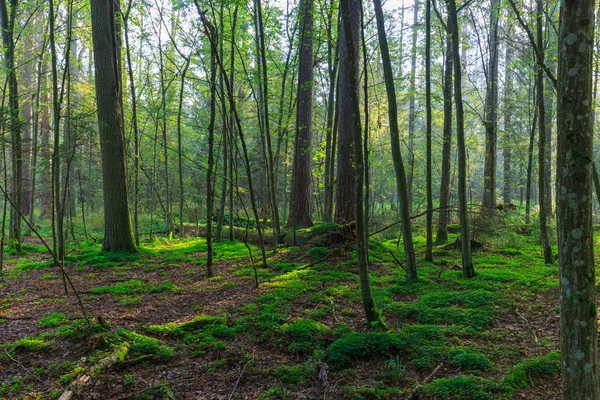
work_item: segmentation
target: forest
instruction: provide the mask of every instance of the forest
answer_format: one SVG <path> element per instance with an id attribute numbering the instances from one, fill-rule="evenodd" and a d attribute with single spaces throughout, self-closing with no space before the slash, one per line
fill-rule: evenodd
<path id="1" fill-rule="evenodd" d="M 0 399 L 257 399 L 407 399 L 600 399 L 596 259 L 600 247 L 600 186 L 597 124 L 600 36 L 594 29 L 600 10 L 594 0 L 143 0 L 0 0 L 1 55 L 0 156 Z"/>

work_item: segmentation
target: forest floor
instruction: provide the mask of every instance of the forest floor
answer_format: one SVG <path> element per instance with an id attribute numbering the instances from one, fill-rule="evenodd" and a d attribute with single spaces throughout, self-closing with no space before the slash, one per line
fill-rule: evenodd
<path id="1" fill-rule="evenodd" d="M 371 332 L 365 324 L 353 249 L 340 250 L 323 263 L 309 265 L 329 252 L 323 243 L 323 225 L 302 232 L 308 239 L 304 247 L 286 247 L 269 257 L 270 269 L 258 268 L 259 288 L 255 288 L 255 274 L 244 243 L 224 241 L 215 244 L 215 277 L 205 278 L 206 242 L 201 238 L 178 240 L 158 239 L 144 245 L 138 255 L 112 255 L 100 252 L 97 245 L 81 244 L 67 256 L 66 267 L 92 324 L 86 324 L 72 290 L 66 296 L 61 273 L 32 238 L 23 257 L 8 256 L 0 287 L 0 399 L 57 399 L 79 375 L 92 377 L 75 398 L 90 399 L 498 399 L 503 398 L 560 399 L 558 272 L 557 265 L 545 266 L 535 237 L 510 234 L 483 242 L 484 248 L 473 253 L 477 276 L 469 280 L 462 278 L 459 252 L 447 246 L 435 247 L 435 263 L 420 262 L 418 283 L 404 283 L 404 271 L 388 252 L 403 253 L 394 239 L 371 240 L 370 261 L 373 294 L 389 331 Z M 125 343 L 131 344 L 125 358 L 106 368 L 97 365 Z M 419 260 L 423 259 L 424 239 L 416 237 Z M 261 253 L 252 245 L 254 258 Z"/>

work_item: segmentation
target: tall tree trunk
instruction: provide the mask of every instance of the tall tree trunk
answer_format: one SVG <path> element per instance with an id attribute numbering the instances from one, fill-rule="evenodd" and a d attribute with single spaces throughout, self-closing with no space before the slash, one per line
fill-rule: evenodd
<path id="1" fill-rule="evenodd" d="M 337 13 L 334 11 L 333 0 L 331 0 L 327 15 L 327 23 L 326 27 L 327 33 L 327 44 L 329 89 L 328 93 L 327 102 L 326 139 L 325 157 L 324 198 L 324 214 L 323 219 L 326 223 L 332 221 L 333 217 L 334 181 L 335 172 L 334 168 L 335 162 L 335 136 L 337 132 L 334 128 L 335 106 L 335 100 L 338 66 L 338 47 L 335 42 L 334 35 L 334 30 L 338 20 Z"/>
<path id="2" fill-rule="evenodd" d="M 313 77 L 313 11 L 314 5 L 313 0 L 301 0 L 299 8 L 300 27 L 298 88 L 296 123 L 296 133 L 294 145 L 294 154 L 289 218 L 287 223 L 287 227 L 298 226 L 305 228 L 313 225 L 312 216 L 312 176 L 311 165 L 312 159 L 310 150 L 311 146 L 312 130 Z"/>
<path id="3" fill-rule="evenodd" d="M 258 24 L 259 54 L 262 76 L 262 82 L 263 118 L 265 142 L 266 149 L 265 156 L 267 160 L 267 166 L 269 197 L 271 207 L 273 231 L 274 231 L 274 248 L 276 251 L 280 238 L 280 224 L 278 203 L 277 196 L 277 188 L 274 163 L 273 151 L 271 137 L 269 116 L 268 75 L 266 57 L 265 35 L 264 28 L 262 6 L 262 0 L 255 0 L 257 19 Z"/>
<path id="4" fill-rule="evenodd" d="M 450 205 L 450 186 L 451 164 L 452 130 L 452 94 L 453 72 L 452 35 L 446 23 L 446 53 L 444 65 L 443 97 L 444 101 L 443 143 L 442 154 L 442 161 L 440 189 L 440 208 L 438 224 L 436 236 L 436 243 L 440 244 L 448 242 L 448 233 L 447 229 L 451 214 L 449 209 Z"/>
<path id="5" fill-rule="evenodd" d="M 207 250 L 206 271 L 207 277 L 213 277 L 213 271 L 212 266 L 213 262 L 213 238 L 212 229 L 213 221 L 212 221 L 214 201 L 213 176 L 214 162 L 214 129 L 216 113 L 216 64 L 217 50 L 216 46 L 211 46 L 210 71 L 210 105 L 208 131 L 208 165 L 206 177 L 206 232 Z M 211 37 L 209 38 L 212 43 L 216 43 L 218 39 L 216 30 L 214 28 L 210 30 Z M 189 63 L 190 62 L 186 62 L 186 70 Z M 182 91 L 183 89 L 183 80 L 182 82 Z"/>
<path id="6" fill-rule="evenodd" d="M 426 0 L 426 46 L 425 63 L 426 73 L 425 77 L 426 85 L 426 154 L 427 161 L 426 174 L 427 209 L 426 226 L 426 252 L 425 257 L 426 261 L 433 261 L 433 204 L 432 181 L 432 116 L 431 93 L 431 0 Z"/>
<path id="7" fill-rule="evenodd" d="M 18 87 L 15 60 L 15 44 L 13 34 L 18 2 L 17 0 L 11 0 L 10 7 L 10 16 L 7 9 L 6 0 L 0 0 L 0 22 L 2 29 L 2 40 L 4 48 L 4 61 L 8 76 L 8 86 L 9 96 L 8 109 L 10 116 L 11 150 L 11 171 L 12 169 L 11 192 L 12 202 L 20 209 L 22 193 L 22 138 L 19 105 Z M 19 211 L 11 207 L 10 212 L 10 238 L 13 242 L 17 254 L 20 255 L 22 251 L 20 231 L 21 221 Z"/>
<path id="8" fill-rule="evenodd" d="M 131 48 L 129 42 L 129 31 L 128 27 L 129 17 L 132 6 L 132 0 L 129 0 L 127 10 L 123 17 L 123 27 L 125 42 L 125 47 L 131 100 L 132 124 L 134 139 L 134 161 L 133 165 L 134 173 L 134 192 L 133 199 L 134 203 L 133 218 L 133 226 L 135 243 L 138 247 L 140 242 L 139 225 L 139 182 L 140 160 L 140 142 L 137 115 L 137 96 L 133 71 L 131 52 Z"/>
<path id="9" fill-rule="evenodd" d="M 177 131 L 178 165 L 179 200 L 179 236 L 180 238 L 184 237 L 184 200 L 185 198 L 183 176 L 183 163 L 182 156 L 183 158 L 182 137 L 182 125 L 183 103 L 185 87 L 185 81 L 190 62 L 190 58 L 188 57 L 181 72 L 180 88 L 179 95 L 177 118 Z M 214 120 L 213 122 L 213 135 L 214 133 Z M 211 68 L 211 74 L 214 67 L 213 65 Z"/>
<path id="10" fill-rule="evenodd" d="M 340 16 L 344 25 L 344 18 L 351 18 L 350 24 L 352 28 L 352 41 L 354 48 L 347 49 L 348 43 L 346 29 L 340 29 L 338 42 L 339 50 L 339 56 L 338 111 L 339 118 L 338 123 L 338 133 L 336 199 L 335 222 L 342 224 L 350 223 L 356 220 L 355 187 L 356 176 L 354 155 L 356 146 L 362 145 L 355 142 L 356 135 L 354 131 L 356 127 L 348 116 L 352 114 L 350 99 L 352 95 L 350 87 L 351 78 L 358 80 L 358 68 L 355 69 L 356 77 L 350 77 L 349 64 L 350 57 L 359 60 L 359 52 L 360 0 L 348 0 L 350 4 L 350 14 Z"/>
<path id="11" fill-rule="evenodd" d="M 462 94 L 462 74 L 460 58 L 458 17 L 455 0 L 448 0 L 448 24 L 452 33 L 453 52 L 454 62 L 454 86 L 456 110 L 457 132 L 458 174 L 459 217 L 461 230 L 461 248 L 463 268 L 463 274 L 465 278 L 472 278 L 475 274 L 471 254 L 471 248 L 467 205 L 466 182 L 467 178 L 466 169 L 466 160 L 463 105 Z"/>
<path id="12" fill-rule="evenodd" d="M 537 0 L 537 27 L 538 65 L 536 69 L 537 73 L 537 84 L 538 120 L 539 135 L 538 144 L 539 148 L 538 155 L 538 164 L 539 176 L 538 183 L 540 229 L 541 242 L 543 250 L 545 264 L 553 263 L 552 252 L 549 241 L 547 223 L 547 210 L 548 203 L 546 197 L 546 191 L 545 187 L 546 183 L 546 162 L 545 158 L 546 152 L 546 144 L 545 146 L 546 134 L 544 124 L 545 120 L 544 87 L 544 72 L 542 66 L 544 58 L 543 39 L 543 0 Z"/>
<path id="13" fill-rule="evenodd" d="M 504 101 L 504 133 L 502 141 L 503 155 L 504 162 L 503 169 L 504 178 L 503 181 L 503 200 L 504 204 L 512 204 L 512 137 L 513 131 L 512 115 L 514 111 L 513 104 L 513 92 L 514 88 L 513 81 L 513 73 L 511 65 L 514 51 L 511 45 L 507 43 L 505 57 L 505 72 Z M 507 36 L 511 38 L 513 31 L 513 27 L 511 23 L 507 23 Z"/>
<path id="14" fill-rule="evenodd" d="M 417 279 L 416 261 L 412 236 L 407 181 L 400 148 L 396 95 L 392 68 L 384 22 L 382 5 L 380 0 L 373 0 L 377 24 L 378 35 L 380 44 L 388 104 L 388 109 L 390 125 L 390 137 L 395 170 L 397 191 L 399 196 L 402 227 L 403 240 L 406 262 L 406 277 L 407 281 L 413 281 Z"/>
<path id="15" fill-rule="evenodd" d="M 416 71 L 417 49 L 418 23 L 420 0 L 415 0 L 413 7 L 414 7 L 412 36 L 411 59 L 410 82 L 409 93 L 410 99 L 409 104 L 408 127 L 408 171 L 407 178 L 408 190 L 409 212 L 412 213 L 413 199 L 413 186 L 415 159 L 414 156 L 414 135 L 416 119 Z"/>
<path id="16" fill-rule="evenodd" d="M 558 112 L 557 191 L 558 195 L 557 220 L 560 280 L 561 359 L 563 398 L 567 400 L 600 398 L 597 345 L 598 336 L 594 247 L 594 234 L 592 226 L 592 195 L 591 191 L 593 138 L 592 103 L 592 72 L 594 25 L 594 0 L 580 0 L 575 2 L 562 2 L 560 13 L 558 83 Z"/>
<path id="17" fill-rule="evenodd" d="M 500 0 L 491 0 L 490 9 L 489 59 L 487 78 L 487 88 L 485 106 L 485 125 L 486 135 L 484 177 L 482 207 L 482 216 L 491 216 L 495 214 L 496 198 L 495 192 L 496 188 L 496 170 L 497 148 L 497 119 L 498 97 L 498 51 L 499 45 L 498 32 L 499 22 Z"/>
<path id="18" fill-rule="evenodd" d="M 123 131 L 119 98 L 119 76 L 117 72 L 117 52 L 115 36 L 114 15 L 114 5 L 113 1 L 91 0 L 91 12 L 93 47 L 99 132 L 101 145 L 102 167 L 104 202 L 104 233 L 103 250 L 113 252 L 121 251 L 136 252 L 130 219 L 127 191 L 126 166 Z"/>
<path id="19" fill-rule="evenodd" d="M 368 322 L 372 327 L 384 327 L 375 306 L 371 291 L 369 276 L 367 249 L 368 244 L 364 217 L 363 198 L 363 182 L 364 178 L 363 163 L 362 135 L 361 128 L 359 98 L 358 67 L 358 52 L 348 51 L 347 63 L 350 91 L 350 118 L 353 125 L 354 139 L 354 157 L 356 169 L 355 180 L 355 190 L 356 239 L 362 302 Z M 358 30 L 359 24 L 354 24 L 352 13 L 357 10 L 360 17 L 360 9 L 356 10 L 351 9 L 350 0 L 341 0 L 340 4 L 343 24 L 344 40 L 348 49 L 356 48 L 354 30 Z M 360 0 L 356 3 L 351 6 L 362 7 Z"/>
<path id="20" fill-rule="evenodd" d="M 37 62 L 36 87 L 33 97 L 32 124 L 32 146 L 31 169 L 31 189 L 30 204 L 29 225 L 34 227 L 35 217 L 35 210 L 36 188 L 38 165 L 37 159 L 38 157 L 38 141 L 40 129 L 40 99 L 42 86 L 42 82 L 46 79 L 41 75 L 44 74 L 44 58 L 47 44 L 46 39 L 46 35 L 44 35 L 42 44 Z"/>

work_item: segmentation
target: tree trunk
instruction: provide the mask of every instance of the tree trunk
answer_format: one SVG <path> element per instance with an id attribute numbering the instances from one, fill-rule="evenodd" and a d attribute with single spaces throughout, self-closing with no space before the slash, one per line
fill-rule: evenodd
<path id="1" fill-rule="evenodd" d="M 496 197 L 495 193 L 496 187 L 496 170 L 497 148 L 497 119 L 498 97 L 498 55 L 499 41 L 498 36 L 500 0 L 491 0 L 490 11 L 489 60 L 487 79 L 487 88 L 485 106 L 485 123 L 486 136 L 483 191 L 482 208 L 482 216 L 491 216 L 495 215 Z"/>
<path id="2" fill-rule="evenodd" d="M 432 116 L 431 93 L 431 0 L 426 0 L 426 46 L 425 63 L 426 73 L 425 77 L 426 85 L 426 154 L 427 161 L 426 174 L 427 209 L 426 224 L 426 248 L 425 261 L 433 261 L 433 204 L 432 181 Z"/>
<path id="3" fill-rule="evenodd" d="M 416 116 L 416 71 L 417 49 L 418 26 L 419 6 L 420 8 L 419 0 L 415 0 L 413 7 L 414 7 L 412 37 L 411 62 L 409 96 L 410 96 L 408 122 L 408 172 L 407 177 L 409 209 L 409 213 L 412 213 L 413 197 L 413 179 L 415 162 L 414 153 L 414 136 Z"/>
<path id="4" fill-rule="evenodd" d="M 371 327 L 384 327 L 375 306 L 371 291 L 369 276 L 367 250 L 368 242 L 365 230 L 363 199 L 363 182 L 364 178 L 363 163 L 362 135 L 360 117 L 358 71 L 358 52 L 349 51 L 347 61 L 350 95 L 349 104 L 351 113 L 349 115 L 353 126 L 354 140 L 354 157 L 356 169 L 355 178 L 355 190 L 356 239 L 361 290 L 361 295 L 367 320 Z M 360 7 L 362 7 L 360 0 L 351 6 L 359 9 L 351 9 L 350 0 L 341 0 L 340 5 L 343 24 L 344 40 L 348 49 L 356 48 L 354 30 L 358 30 L 359 24 L 354 24 L 352 13 L 357 11 L 360 19 Z"/>
<path id="5" fill-rule="evenodd" d="M 7 75 L 9 96 L 8 109 L 10 116 L 11 150 L 11 168 L 12 172 L 11 189 L 11 200 L 19 209 L 22 203 L 21 199 L 22 195 L 22 146 L 18 88 L 16 69 L 14 57 L 15 53 L 15 45 L 13 36 L 18 0 L 11 0 L 10 7 L 10 15 L 8 14 L 6 0 L 0 0 L 0 21 L 2 28 L 2 40 L 4 48 L 4 61 L 8 76 Z M 22 222 L 18 211 L 11 207 L 10 212 L 10 231 L 9 235 L 14 244 L 17 255 L 20 255 L 22 251 L 21 246 L 20 227 Z"/>
<path id="6" fill-rule="evenodd" d="M 126 166 L 123 131 L 119 98 L 119 77 L 117 73 L 117 53 L 114 22 L 114 5 L 113 1 L 92 0 L 91 7 L 92 32 L 99 133 L 101 145 L 102 168 L 104 201 L 104 233 L 103 250 L 113 252 L 121 251 L 136 252 L 130 219 L 127 191 Z"/>
<path id="7" fill-rule="evenodd" d="M 403 240 L 406 262 L 406 277 L 407 281 L 413 281 L 417 279 L 417 273 L 410 215 L 407 181 L 403 162 L 400 149 L 400 145 L 398 121 L 396 96 L 392 68 L 384 22 L 382 5 L 380 0 L 373 0 L 377 24 L 378 35 L 380 44 L 388 104 L 388 109 L 390 125 L 390 137 L 395 170 L 397 191 L 399 196 L 402 227 Z"/>
<path id="8" fill-rule="evenodd" d="M 544 58 L 543 39 L 543 0 L 537 0 L 537 41 L 539 62 L 536 69 L 537 81 L 538 121 L 539 134 L 538 145 L 538 164 L 539 176 L 538 183 L 540 229 L 541 242 L 543 250 L 545 263 L 548 264 L 553 263 L 552 252 L 549 241 L 547 229 L 547 210 L 548 202 L 546 198 L 546 162 L 545 158 L 546 154 L 546 144 L 545 146 L 546 132 L 544 122 L 546 121 L 545 116 L 544 91 L 544 72 L 540 63 L 543 63 Z"/>
<path id="9" fill-rule="evenodd" d="M 340 117 L 338 121 L 338 131 L 336 199 L 335 221 L 340 224 L 347 224 L 356 220 L 355 187 L 356 174 L 354 157 L 355 147 L 362 145 L 355 142 L 356 135 L 354 131 L 356 127 L 348 116 L 352 115 L 350 99 L 354 95 L 360 95 L 351 93 L 350 82 L 352 78 L 358 80 L 358 67 L 354 70 L 356 77 L 350 77 L 349 58 L 359 59 L 360 0 L 348 0 L 350 4 L 350 14 L 341 16 L 343 26 L 345 18 L 351 18 L 350 23 L 351 27 L 353 48 L 347 49 L 348 42 L 345 29 L 340 29 L 338 42 L 339 52 L 338 114 Z"/>
<path id="10" fill-rule="evenodd" d="M 562 2 L 560 13 L 558 83 L 558 110 L 557 191 L 558 195 L 557 220 L 560 278 L 560 319 L 563 398 L 567 400 L 600 398 L 597 346 L 598 335 L 594 249 L 594 234 L 592 226 L 592 180 L 593 122 L 591 117 L 592 101 L 592 72 L 594 25 L 594 0 L 580 0 L 575 2 Z"/>
<path id="11" fill-rule="evenodd" d="M 453 73 L 452 34 L 449 30 L 447 22 L 446 27 L 446 53 L 444 67 L 444 77 L 443 88 L 444 110 L 443 135 L 442 162 L 442 166 L 440 188 L 440 205 L 439 218 L 436 237 L 436 243 L 441 244 L 447 242 L 448 238 L 447 226 L 448 226 L 451 214 L 449 209 L 450 205 L 450 186 L 451 164 L 452 130 L 452 93 Z"/>
<path id="12" fill-rule="evenodd" d="M 503 170 L 504 175 L 503 184 L 503 201 L 505 205 L 512 203 L 512 132 L 513 129 L 512 116 L 514 110 L 512 101 L 514 101 L 512 97 L 514 88 L 513 85 L 513 73 L 511 69 L 511 65 L 513 56 L 513 47 L 507 43 L 505 57 L 505 75 L 504 98 L 504 135 L 502 140 L 503 156 L 504 161 Z M 511 38 L 513 31 L 513 27 L 511 23 L 507 23 L 507 36 Z"/>
<path id="13" fill-rule="evenodd" d="M 313 86 L 313 0 L 301 0 L 299 8 L 300 28 L 299 60 L 297 96 L 296 132 L 295 138 L 289 218 L 286 227 L 299 226 L 305 228 L 313 225 L 312 216 L 312 176 L 311 165 L 312 159 L 311 154 L 312 120 Z"/>
<path id="14" fill-rule="evenodd" d="M 452 33 L 453 52 L 454 62 L 454 72 L 455 76 L 454 85 L 456 109 L 457 133 L 458 173 L 459 177 L 458 182 L 459 212 L 459 216 L 461 232 L 461 247 L 463 267 L 463 274 L 465 278 L 469 278 L 474 277 L 475 273 L 472 261 L 470 239 L 467 205 L 466 182 L 467 178 L 466 173 L 466 156 L 465 147 L 464 116 L 462 94 L 462 75 L 460 59 L 459 42 L 459 34 L 458 19 L 455 0 L 448 0 L 448 24 Z"/>

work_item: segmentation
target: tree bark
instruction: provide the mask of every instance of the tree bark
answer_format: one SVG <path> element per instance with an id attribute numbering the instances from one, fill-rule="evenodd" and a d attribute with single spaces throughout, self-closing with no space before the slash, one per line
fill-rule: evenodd
<path id="1" fill-rule="evenodd" d="M 363 202 L 363 186 L 364 180 L 363 161 L 362 136 L 360 116 L 358 75 L 358 52 L 348 52 L 347 62 L 350 94 L 349 104 L 351 113 L 349 115 L 353 126 L 354 138 L 354 156 L 356 168 L 355 179 L 355 190 L 356 240 L 362 301 L 367 320 L 371 327 L 384 327 L 375 306 L 371 291 L 368 267 L 368 258 L 367 253 L 368 239 L 365 232 L 365 226 Z M 351 9 L 350 0 L 340 0 L 340 5 L 342 16 L 344 36 L 344 40 L 348 49 L 352 49 L 356 47 L 354 31 L 358 29 L 359 24 L 354 24 L 352 13 L 358 11 L 360 19 L 360 8 L 356 10 Z M 351 6 L 362 7 L 360 0 Z"/>
<path id="2" fill-rule="evenodd" d="M 392 67 L 384 22 L 382 5 L 380 0 L 373 0 L 377 24 L 378 35 L 380 44 L 388 104 L 388 109 L 390 125 L 390 138 L 396 178 L 396 186 L 399 197 L 402 226 L 403 242 L 406 261 L 406 277 L 407 281 L 415 281 L 417 278 L 417 273 L 411 224 L 407 180 L 400 149 L 400 145 L 398 121 L 396 95 Z"/>
<path id="3" fill-rule="evenodd" d="M 362 145 L 355 142 L 356 135 L 354 131 L 356 127 L 348 116 L 352 114 L 350 100 L 353 95 L 360 96 L 351 92 L 350 81 L 355 78 L 358 82 L 358 67 L 354 70 L 356 77 L 350 77 L 349 58 L 359 59 L 360 0 L 349 0 L 350 13 L 341 17 L 343 27 L 344 18 L 350 18 L 353 48 L 347 49 L 348 42 L 345 29 L 340 29 L 338 42 L 339 50 L 338 114 L 342 118 L 338 119 L 338 131 L 336 199 L 335 221 L 340 224 L 347 224 L 356 220 L 355 187 L 356 174 L 354 157 L 355 153 L 355 146 Z"/>
<path id="4" fill-rule="evenodd" d="M 448 238 L 447 228 L 450 218 L 450 185 L 451 163 L 452 131 L 452 111 L 453 53 L 452 34 L 449 30 L 447 22 L 446 27 L 446 53 L 444 66 L 443 98 L 444 104 L 443 140 L 442 157 L 442 166 L 440 188 L 440 207 L 438 224 L 436 236 L 436 243 L 441 244 L 447 242 Z"/>
<path id="5" fill-rule="evenodd" d="M 552 252 L 549 241 L 547 223 L 547 210 L 548 202 L 546 198 L 546 162 L 545 158 L 546 154 L 546 130 L 544 124 L 546 120 L 545 115 L 544 92 L 544 72 L 539 62 L 536 71 L 537 81 L 538 125 L 539 130 L 538 143 L 538 168 L 539 172 L 538 187 L 540 213 L 539 211 L 541 244 L 543 249 L 545 263 L 550 265 L 553 261 Z M 537 0 L 537 34 L 538 56 L 543 63 L 544 58 L 543 39 L 543 0 Z"/>
<path id="6" fill-rule="evenodd" d="M 6 0 L 0 0 L 0 22 L 2 29 L 2 40 L 4 48 L 4 62 L 7 72 L 8 87 L 9 95 L 8 109 L 10 117 L 10 122 L 9 127 L 11 135 L 11 167 L 12 173 L 11 188 L 12 186 L 11 195 L 12 201 L 19 209 L 22 203 L 21 199 L 22 195 L 22 138 L 20 116 L 18 88 L 15 60 L 15 46 L 13 34 L 18 2 L 17 0 L 11 0 L 10 5 L 10 14 L 8 13 Z M 21 220 L 19 214 L 20 210 L 15 210 L 12 206 L 10 209 L 10 228 L 9 235 L 14 244 L 17 255 L 22 253 L 20 232 Z"/>
<path id="7" fill-rule="evenodd" d="M 592 72 L 594 25 L 594 0 L 580 0 L 561 2 L 560 17 L 558 71 L 558 111 L 557 191 L 558 195 L 557 216 L 560 280 L 560 319 L 563 398 L 567 400 L 600 398 L 597 345 L 598 336 L 594 247 L 594 234 L 592 226 L 592 152 L 593 148 L 592 93 Z"/>
<path id="8" fill-rule="evenodd" d="M 296 130 L 292 176 L 292 182 L 290 202 L 290 209 L 287 227 L 298 226 L 305 228 L 313 225 L 312 216 L 312 176 L 311 165 L 312 159 L 311 155 L 312 121 L 313 83 L 313 0 L 301 0 L 299 8 L 300 28 L 299 60 L 297 98 Z"/>
<path id="9" fill-rule="evenodd" d="M 101 147 L 102 168 L 104 199 L 104 233 L 103 250 L 113 252 L 121 251 L 130 252 L 136 252 L 130 219 L 127 191 L 126 166 L 123 131 L 119 98 L 119 77 L 117 69 L 117 53 L 114 20 L 114 5 L 113 1 L 91 0 L 91 15 L 96 92 L 99 132 Z"/>
<path id="10" fill-rule="evenodd" d="M 459 216 L 461 232 L 461 248 L 463 267 L 463 276 L 466 278 L 474 277 L 475 273 L 472 261 L 467 204 L 466 182 L 467 178 L 466 173 L 466 159 L 464 125 L 464 116 L 462 94 L 462 73 L 460 60 L 458 19 L 455 0 L 448 0 L 448 24 L 452 33 L 453 52 L 454 62 L 454 86 L 456 110 L 457 130 L 458 173 L 459 177 L 458 182 L 459 212 Z"/>
<path id="11" fill-rule="evenodd" d="M 485 106 L 485 122 L 486 140 L 485 151 L 484 174 L 483 196 L 482 203 L 482 216 L 491 216 L 495 215 L 496 197 L 495 193 L 496 187 L 497 140 L 497 119 L 498 97 L 498 55 L 499 41 L 498 36 L 500 0 L 491 0 L 490 9 L 489 59 L 487 79 L 487 88 Z"/>

